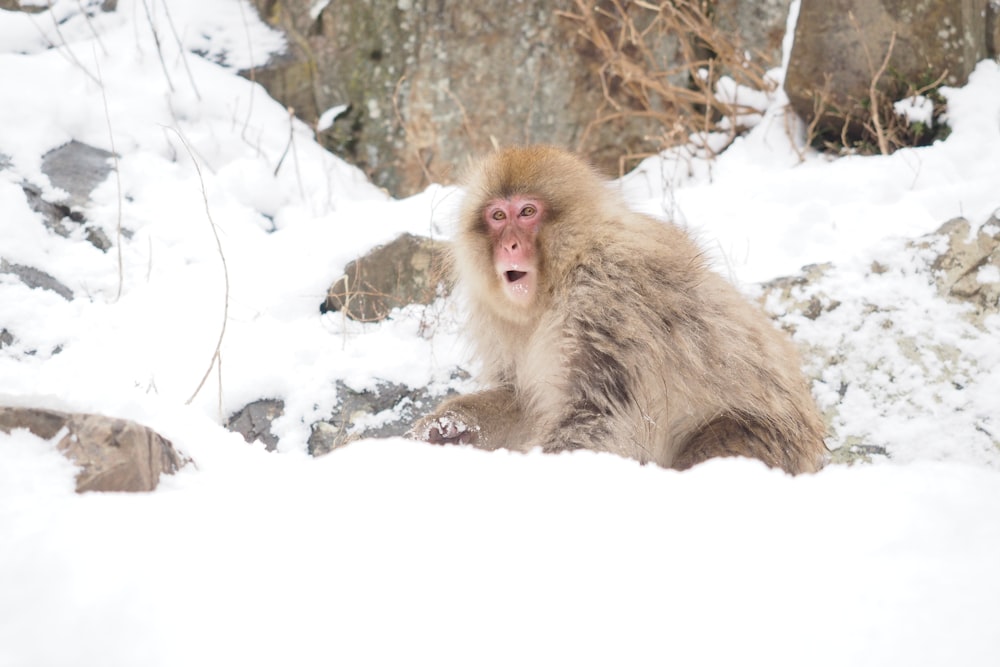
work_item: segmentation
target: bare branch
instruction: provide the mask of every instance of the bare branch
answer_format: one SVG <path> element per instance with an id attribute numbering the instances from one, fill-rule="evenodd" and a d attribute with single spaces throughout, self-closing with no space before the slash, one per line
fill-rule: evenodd
<path id="1" fill-rule="evenodd" d="M 166 65 L 164 59 L 160 40 L 157 29 L 153 20 L 147 0 L 142 0 L 143 5 L 148 23 L 152 32 L 153 37 L 162 70 L 167 81 L 169 89 L 173 93 L 175 90 Z"/>
<path id="2" fill-rule="evenodd" d="M 106 92 L 100 67 L 100 63 L 95 50 L 94 58 L 99 80 L 108 132 L 116 179 L 118 199 L 116 233 L 116 237 L 118 272 L 118 290 L 115 298 L 116 302 L 120 299 L 123 291 L 124 274 L 123 267 L 122 244 L 123 240 L 122 231 L 122 222 L 123 200 L 119 156 L 115 145 L 114 136 Z"/>
<path id="3" fill-rule="evenodd" d="M 199 101 L 202 99 L 189 66 L 187 58 L 187 53 L 182 43 L 178 32 L 172 18 L 167 0 L 163 0 L 164 11 L 169 25 L 176 42 L 181 58 L 183 64 L 196 97 Z"/>
<path id="4" fill-rule="evenodd" d="M 188 142 L 181 131 L 175 127 L 167 128 L 176 134 L 188 153 L 195 167 L 200 183 L 207 219 L 215 239 L 223 270 L 225 290 L 222 322 L 217 343 L 209 365 L 197 387 L 185 404 L 191 404 L 206 382 L 214 366 L 218 363 L 220 402 L 221 406 L 221 348 L 227 327 L 230 287 L 227 262 L 216 226 L 212 217 L 205 184 L 200 166 Z"/>

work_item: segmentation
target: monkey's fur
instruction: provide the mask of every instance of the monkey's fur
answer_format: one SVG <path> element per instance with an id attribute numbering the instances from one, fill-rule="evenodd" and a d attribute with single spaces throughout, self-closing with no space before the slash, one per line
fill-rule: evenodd
<path id="1" fill-rule="evenodd" d="M 469 299 L 468 333 L 481 363 L 485 391 L 450 399 L 413 429 L 414 436 L 437 443 L 462 442 L 485 448 L 564 450 L 583 448 L 613 453 L 681 470 L 715 456 L 746 456 L 791 473 L 816 472 L 825 461 L 824 428 L 792 345 L 761 312 L 707 266 L 699 247 L 679 228 L 629 210 L 622 199 L 582 160 L 560 149 L 538 146 L 500 150 L 481 161 L 470 174 L 452 259 L 456 283 Z M 545 215 L 536 233 L 537 290 L 530 304 L 516 308 L 504 294 L 494 266 L 494 248 L 483 213 L 486 201 L 527 194 L 545 203 Z"/>

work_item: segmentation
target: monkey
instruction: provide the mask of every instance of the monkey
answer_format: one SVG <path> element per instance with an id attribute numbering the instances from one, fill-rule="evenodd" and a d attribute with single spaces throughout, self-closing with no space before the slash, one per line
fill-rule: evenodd
<path id="1" fill-rule="evenodd" d="M 482 391 L 449 399 L 413 427 L 411 437 L 437 444 L 469 444 L 485 449 L 563 451 L 581 449 L 608 452 L 682 471 L 713 457 L 750 457 L 792 474 L 818 471 L 825 462 L 824 426 L 791 341 L 725 278 L 712 269 L 699 245 L 679 226 L 630 210 L 621 195 L 580 156 L 550 145 L 502 148 L 479 161 L 469 172 L 449 260 L 454 282 L 467 299 L 467 332 L 481 368 Z"/>

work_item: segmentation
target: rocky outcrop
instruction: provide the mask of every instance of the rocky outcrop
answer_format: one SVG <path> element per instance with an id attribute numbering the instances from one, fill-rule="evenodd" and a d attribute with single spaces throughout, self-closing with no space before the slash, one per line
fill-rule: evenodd
<path id="1" fill-rule="evenodd" d="M 307 122 L 315 123 L 321 111 L 342 105 L 346 108 L 333 125 L 320 134 L 320 141 L 335 153 L 363 169 L 374 182 L 398 196 L 414 193 L 432 182 L 450 182 L 453 168 L 490 149 L 493 139 L 503 144 L 542 140 L 573 146 L 603 100 L 598 80 L 592 78 L 573 24 L 558 18 L 557 10 L 570 8 L 570 1 L 526 0 L 514 12 L 506 2 L 435 3 L 424 0 L 319 3 L 303 0 L 256 0 L 262 16 L 288 33 L 291 53 L 276 64 L 277 73 L 265 71 L 260 79 L 274 96 L 295 109 Z M 589 152 L 600 160 L 602 151 L 613 149 L 615 162 L 623 147 L 640 136 L 619 126 L 614 146 L 609 135 L 594 140 Z"/>
<path id="2" fill-rule="evenodd" d="M 668 101 L 631 98 L 622 85 L 628 75 L 612 74 L 593 38 L 617 44 L 632 57 L 647 49 L 657 73 L 683 86 L 691 75 L 681 61 L 680 39 L 695 39 L 688 34 L 643 33 L 659 14 L 654 4 L 525 0 L 515 7 L 503 0 L 441 3 L 428 0 L 374 0 L 370 2 L 314 2 L 310 0 L 254 0 L 262 18 L 288 34 L 289 52 L 251 73 L 277 99 L 294 110 L 306 122 L 315 125 L 325 109 L 341 108 L 332 125 L 320 129 L 319 140 L 336 154 L 363 169 L 375 183 L 398 197 L 414 193 L 432 182 L 452 182 L 455 170 L 498 144 L 549 142 L 577 149 L 608 174 L 618 174 L 623 155 L 646 155 L 661 148 L 664 128 L 655 115 Z M 721 0 L 700 6 L 762 66 L 778 64 L 789 0 Z M 602 36 L 586 35 L 579 16 L 596 14 Z M 628 27 L 616 13 L 621 9 L 635 24 Z"/>
<path id="3" fill-rule="evenodd" d="M 113 153 L 73 140 L 45 154 L 42 159 L 42 170 L 53 186 L 64 192 L 65 196 L 44 198 L 40 186 L 26 182 L 20 184 L 30 208 L 41 214 L 43 224 L 55 234 L 67 238 L 81 229 L 85 240 L 104 252 L 113 246 L 103 229 L 88 222 L 82 210 L 89 204 L 92 191 L 108 177 L 113 169 Z M 0 153 L 0 169 L 7 167 L 3 157 Z M 128 232 L 123 230 L 123 234 L 129 236 Z"/>
<path id="4" fill-rule="evenodd" d="M 355 390 L 340 380 L 335 380 L 337 401 L 328 417 L 313 423 L 307 444 L 309 453 L 314 456 L 324 455 L 355 440 L 399 436 L 406 434 L 419 417 L 431 411 L 445 396 L 431 396 L 427 388 L 416 388 L 393 382 L 379 381 L 373 389 Z M 271 423 L 284 414 L 284 402 L 279 399 L 262 399 L 250 403 L 227 420 L 227 428 L 242 434 L 249 444 L 258 440 L 264 443 L 267 451 L 277 450 L 278 437 L 271 432 Z"/>
<path id="5" fill-rule="evenodd" d="M 840 135 L 846 121 L 850 135 L 856 135 L 871 113 L 871 84 L 877 78 L 877 90 L 891 103 L 939 80 L 945 85 L 957 86 L 964 84 L 978 61 L 989 56 L 987 18 L 988 0 L 964 0 L 930 3 L 919 0 L 894 0 L 890 2 L 869 2 L 865 0 L 802 0 L 784 87 L 795 113 L 811 122 L 820 111 L 818 130 Z"/>
<path id="6" fill-rule="evenodd" d="M 445 243 L 428 238 L 404 234 L 390 243 L 379 247 L 345 267 L 345 275 L 329 287 L 326 300 L 321 306 L 321 312 L 343 312 L 347 317 L 358 321 L 373 322 L 385 319 L 393 308 L 411 304 L 430 304 L 446 288 L 444 282 L 444 266 Z"/>
<path id="7" fill-rule="evenodd" d="M 112 247 L 111 241 L 101 228 L 88 223 L 81 209 L 88 204 L 91 191 L 106 179 L 112 169 L 110 161 L 113 154 L 77 141 L 72 141 L 43 155 L 42 169 L 52 184 L 66 193 L 64 198 L 53 201 L 43 197 L 41 188 L 26 182 L 20 184 L 30 209 L 40 214 L 43 225 L 53 233 L 65 238 L 80 234 L 95 247 L 104 252 Z M 70 301 L 74 298 L 73 291 L 51 275 L 37 268 L 10 261 L 0 255 L 0 273 L 14 275 L 29 287 L 49 290 Z M 8 166 L 4 156 L 0 153 L 0 170 Z"/>
<path id="8" fill-rule="evenodd" d="M 312 424 L 307 450 L 314 456 L 320 456 L 358 439 L 400 436 L 407 433 L 419 417 L 433 410 L 445 396 L 431 396 L 427 390 L 390 382 L 379 382 L 373 390 L 356 391 L 340 381 L 336 381 L 338 401 L 330 418 Z"/>
<path id="9" fill-rule="evenodd" d="M 43 200 L 39 191 L 31 185 L 24 185 L 25 193 L 32 208 L 44 215 L 46 226 L 62 236 L 68 236 L 76 226 L 83 226 L 86 240 L 104 252 L 113 245 L 103 230 L 87 223 L 82 210 L 89 202 L 91 192 L 107 178 L 112 171 L 114 154 L 78 141 L 73 140 L 43 155 L 42 170 L 48 177 L 52 185 L 67 193 L 60 201 L 50 202 Z"/>
<path id="10" fill-rule="evenodd" d="M 916 247 L 926 249 L 935 249 L 941 247 L 941 239 L 946 243 L 932 266 L 939 292 L 942 296 L 967 302 L 973 305 L 974 322 L 981 323 L 983 318 L 1000 310 L 1000 218 L 995 214 L 986 224 L 974 231 L 969 221 L 963 218 L 957 218 L 945 223 L 932 237 L 917 242 Z"/>
<path id="11" fill-rule="evenodd" d="M 161 474 L 173 474 L 189 461 L 178 454 L 170 442 L 150 429 L 132 421 L 91 414 L 81 414 L 34 408 L 0 407 L 0 430 L 8 433 L 14 429 L 27 429 L 42 439 L 50 439 L 60 436 L 57 447 L 80 468 L 76 483 L 76 492 L 95 491 L 153 491 L 157 486 Z"/>
<path id="12" fill-rule="evenodd" d="M 985 450 L 1000 448 L 995 410 L 985 409 L 980 393 L 988 390 L 990 368 L 980 366 L 990 357 L 968 342 L 992 335 L 1000 308 L 1000 219 L 995 216 L 979 227 L 960 217 L 947 222 L 934 232 L 907 244 L 886 257 L 878 256 L 861 266 L 813 265 L 794 276 L 771 281 L 761 286 L 761 301 L 780 325 L 795 336 L 830 430 L 829 442 L 835 462 L 849 462 L 893 455 L 884 433 L 879 435 L 880 415 L 892 414 L 905 423 L 905 416 L 935 414 L 945 405 L 964 413 L 970 437 Z M 842 409 L 856 416 L 849 424 L 840 419 Z M 934 303 L 936 299 L 950 302 L 952 306 Z M 863 282 L 866 288 L 859 291 L 856 286 Z"/>

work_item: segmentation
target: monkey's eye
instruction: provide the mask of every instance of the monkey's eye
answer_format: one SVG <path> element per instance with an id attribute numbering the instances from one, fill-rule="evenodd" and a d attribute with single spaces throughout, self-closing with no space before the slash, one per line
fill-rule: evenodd
<path id="1" fill-rule="evenodd" d="M 535 206 L 531 205 L 527 205 L 521 209 L 520 215 L 523 217 L 530 217 L 536 214 L 537 210 Z"/>
<path id="2" fill-rule="evenodd" d="M 506 215 L 502 210 L 497 209 L 491 214 L 491 218 L 496 221 L 501 221 L 505 219 Z"/>

